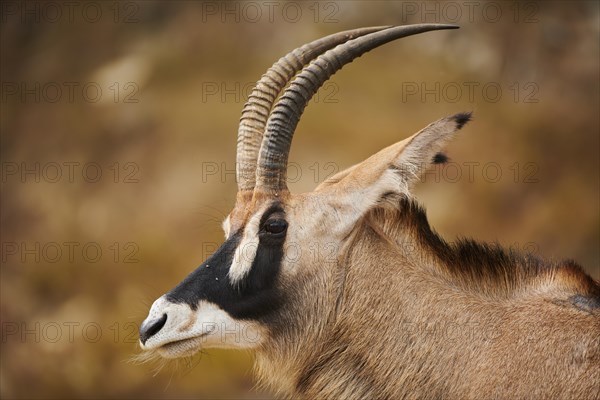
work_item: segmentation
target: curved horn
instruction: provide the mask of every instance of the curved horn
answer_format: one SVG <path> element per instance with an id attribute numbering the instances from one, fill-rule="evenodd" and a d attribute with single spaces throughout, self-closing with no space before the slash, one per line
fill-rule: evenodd
<path id="1" fill-rule="evenodd" d="M 309 62 L 322 53 L 340 44 L 352 39 L 389 28 L 391 26 L 379 26 L 349 30 L 330 35 L 297 48 L 278 60 L 262 77 L 253 89 L 243 109 L 238 130 L 237 154 L 236 159 L 236 176 L 239 191 L 254 189 L 258 155 L 268 117 L 276 98 L 291 78 Z"/>
<path id="2" fill-rule="evenodd" d="M 296 76 L 280 98 L 274 108 L 268 120 L 264 139 L 260 150 L 257 173 L 257 187 L 264 191 L 271 191 L 275 192 L 287 190 L 286 182 L 287 164 L 293 134 L 306 105 L 323 83 L 346 64 L 365 53 L 388 42 L 404 37 L 429 31 L 458 28 L 458 26 L 441 24 L 419 24 L 417 25 L 397 26 L 373 33 L 351 40 L 332 49 L 317 57 Z"/>

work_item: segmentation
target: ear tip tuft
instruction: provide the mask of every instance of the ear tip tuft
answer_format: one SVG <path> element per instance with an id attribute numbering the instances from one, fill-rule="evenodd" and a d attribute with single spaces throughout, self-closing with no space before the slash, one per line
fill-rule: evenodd
<path id="1" fill-rule="evenodd" d="M 458 113 L 451 117 L 456 123 L 456 128 L 459 130 L 468 122 L 470 121 L 472 116 L 472 112 L 460 112 L 462 113 Z"/>
<path id="2" fill-rule="evenodd" d="M 440 152 L 435 154 L 432 160 L 433 164 L 445 164 L 447 161 L 448 163 L 448 156 L 445 154 Z"/>

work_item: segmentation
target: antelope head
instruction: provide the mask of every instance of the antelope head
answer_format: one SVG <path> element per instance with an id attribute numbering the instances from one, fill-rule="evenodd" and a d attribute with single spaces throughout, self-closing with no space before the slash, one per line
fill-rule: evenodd
<path id="1" fill-rule="evenodd" d="M 258 82 L 242 112 L 238 135 L 236 176 L 238 189 L 235 206 L 223 223 L 225 241 L 215 253 L 174 288 L 156 300 L 140 329 L 140 342 L 143 350 L 154 351 L 167 358 L 186 356 L 208 347 L 245 348 L 267 351 L 275 341 L 289 341 L 288 349 L 299 354 L 303 348 L 296 339 L 316 340 L 336 311 L 344 281 L 340 274 L 360 221 L 368 212 L 391 196 L 410 197 L 410 187 L 430 165 L 440 159 L 439 153 L 447 142 L 469 119 L 469 114 L 459 114 L 438 120 L 412 136 L 388 147 L 326 180 L 310 193 L 291 194 L 286 185 L 286 169 L 293 134 L 305 106 L 323 83 L 346 64 L 370 50 L 396 39 L 433 30 L 456 28 L 449 25 L 422 24 L 409 26 L 364 28 L 334 34 L 297 48 L 276 62 Z"/>

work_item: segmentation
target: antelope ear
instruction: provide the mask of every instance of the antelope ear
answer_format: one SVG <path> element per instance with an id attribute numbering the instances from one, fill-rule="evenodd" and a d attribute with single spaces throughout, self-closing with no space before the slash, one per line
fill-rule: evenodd
<path id="1" fill-rule="evenodd" d="M 390 194 L 396 194 L 410 196 L 410 188 L 424 173 L 432 164 L 446 162 L 446 157 L 441 152 L 445 146 L 454 136 L 471 118 L 471 113 L 461 113 L 444 118 L 432 123 L 411 137 L 385 148 L 364 161 L 336 174 L 319 185 L 315 190 L 316 195 L 332 195 L 331 199 L 337 206 L 352 209 L 361 214 L 367 211 L 383 197 Z"/>

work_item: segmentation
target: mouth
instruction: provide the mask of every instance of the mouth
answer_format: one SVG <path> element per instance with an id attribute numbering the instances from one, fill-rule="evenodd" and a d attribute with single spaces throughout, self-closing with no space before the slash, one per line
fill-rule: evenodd
<path id="1" fill-rule="evenodd" d="M 183 339 L 170 342 L 166 343 L 155 349 L 163 358 L 178 358 L 183 357 L 190 356 L 194 354 L 200 350 L 203 339 L 206 334 L 202 334 L 202 335 L 190 338 Z"/>

